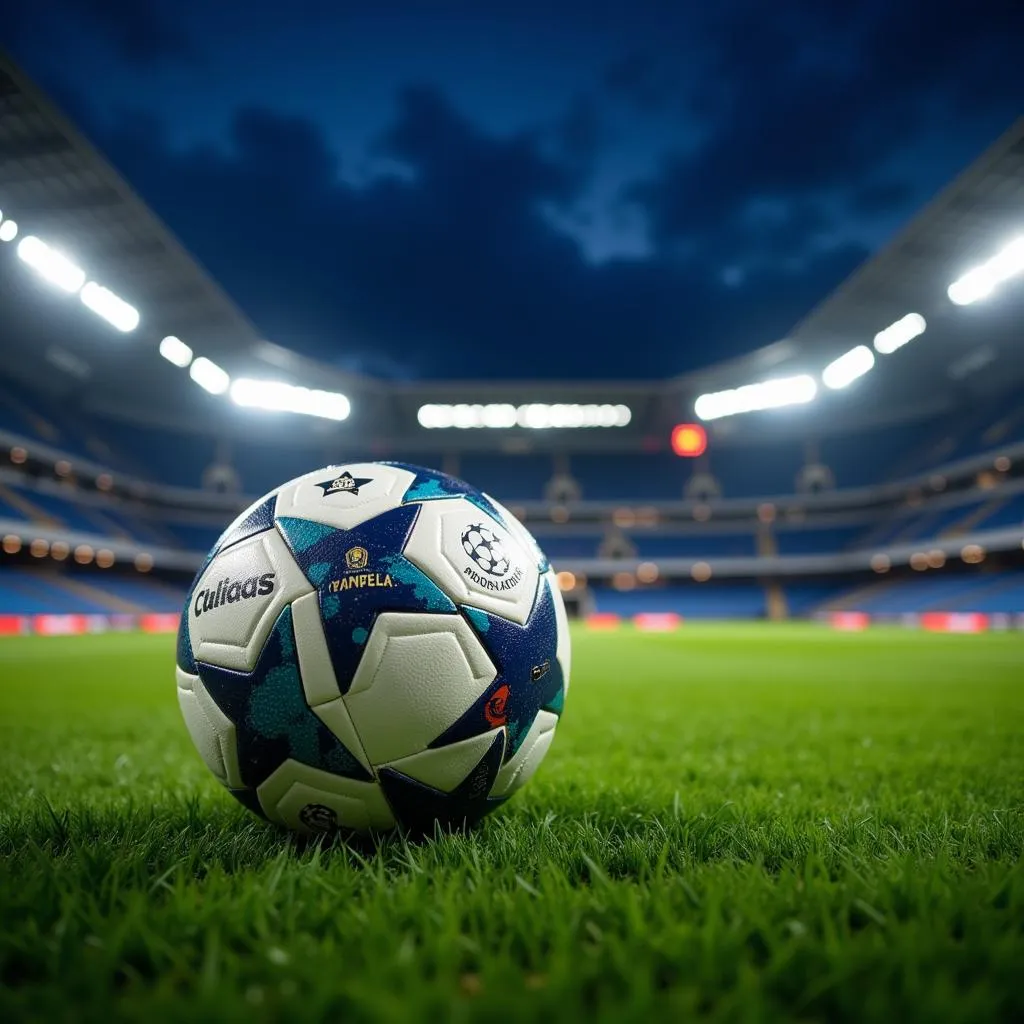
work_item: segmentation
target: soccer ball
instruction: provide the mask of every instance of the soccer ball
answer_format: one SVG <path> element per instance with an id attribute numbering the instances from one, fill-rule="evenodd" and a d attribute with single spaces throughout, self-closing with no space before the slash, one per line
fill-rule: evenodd
<path id="1" fill-rule="evenodd" d="M 220 782 L 250 810 L 299 832 L 385 830 L 398 825 L 415 832 L 474 823 L 520 788 L 536 770 L 551 744 L 569 686 L 570 654 L 567 618 L 554 575 L 528 530 L 500 504 L 462 481 L 430 469 L 390 462 L 333 466 L 298 477 L 256 502 L 227 527 L 192 583 L 177 641 L 177 692 L 185 723 L 199 753 Z"/>

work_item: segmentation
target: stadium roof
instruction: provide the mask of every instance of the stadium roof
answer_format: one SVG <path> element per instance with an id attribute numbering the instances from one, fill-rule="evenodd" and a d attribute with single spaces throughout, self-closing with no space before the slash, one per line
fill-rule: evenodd
<path id="1" fill-rule="evenodd" d="M 980 364 L 978 342 L 992 347 L 986 366 L 999 362 L 998 379 L 1003 385 L 1024 379 L 1024 362 L 1015 329 L 1022 306 L 1011 297 L 967 311 L 952 305 L 946 293 L 948 286 L 968 269 L 988 258 L 1014 235 L 1024 234 L 1024 120 L 1023 116 L 927 205 L 888 243 L 795 326 L 787 338 L 740 358 L 688 376 L 686 382 L 703 390 L 734 386 L 737 380 L 755 379 L 758 374 L 819 366 L 857 344 L 870 344 L 875 334 L 907 313 L 919 311 L 928 321 L 927 343 L 918 348 L 918 357 L 901 367 L 889 362 L 884 371 L 899 377 L 901 368 L 920 393 L 926 384 L 935 390 L 971 376 L 970 355 Z"/>
<path id="2" fill-rule="evenodd" d="M 51 240 L 60 239 L 97 278 L 102 277 L 145 313 L 146 322 L 175 324 L 175 330 L 195 337 L 212 351 L 254 344 L 259 334 L 209 276 L 87 140 L 73 127 L 12 63 L 0 54 L 0 207 L 19 219 L 27 230 Z"/>
<path id="3" fill-rule="evenodd" d="M 634 411 L 633 439 L 668 436 L 662 427 L 692 414 L 692 400 L 702 392 L 733 388 L 774 375 L 821 372 L 826 363 L 849 348 L 870 342 L 877 332 L 910 311 L 921 312 L 929 323 L 925 337 L 894 358 L 884 358 L 864 386 L 840 397 L 827 419 L 831 428 L 879 417 L 881 409 L 902 417 L 951 407 L 968 393 L 1006 387 L 1024 380 L 1024 357 L 1016 327 L 1024 310 L 1020 288 L 966 309 L 952 305 L 945 293 L 949 283 L 1024 228 L 1024 118 L 1019 121 L 886 246 L 795 327 L 788 337 L 744 356 L 683 377 L 653 382 L 426 382 L 398 385 L 347 375 L 268 342 L 111 166 L 14 65 L 0 53 L 0 210 L 21 222 L 24 229 L 64 248 L 98 280 L 139 309 L 143 322 L 129 341 L 110 339 L 106 324 L 84 325 L 80 309 L 48 321 L 49 295 L 27 304 L 10 301 L 17 286 L 0 280 L 0 301 L 19 321 L 4 346 L 19 356 L 5 371 L 58 392 L 71 393 L 86 408 L 179 425 L 190 418 L 230 430 L 231 416 L 155 354 L 160 337 L 171 332 L 231 370 L 257 376 L 281 375 L 297 383 L 342 390 L 353 398 L 355 423 L 331 426 L 341 434 L 356 423 L 379 439 L 426 434 L 415 423 L 419 405 L 434 402 L 627 402 Z M 590 443 L 582 435 L 602 434 L 599 444 L 626 444 L 627 431 L 574 431 L 574 442 Z M 715 423 L 721 435 L 746 431 L 746 416 Z M 488 432 L 462 431 L 460 443 L 493 444 L 494 438 L 468 437 Z"/>

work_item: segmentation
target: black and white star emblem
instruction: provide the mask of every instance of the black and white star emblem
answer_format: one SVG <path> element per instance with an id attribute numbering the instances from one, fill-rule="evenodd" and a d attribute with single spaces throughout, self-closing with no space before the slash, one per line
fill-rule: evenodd
<path id="1" fill-rule="evenodd" d="M 336 477 L 316 484 L 323 489 L 323 496 L 328 496 L 337 493 L 349 493 L 358 496 L 360 487 L 372 482 L 372 478 L 354 478 L 350 472 L 346 471 Z"/>

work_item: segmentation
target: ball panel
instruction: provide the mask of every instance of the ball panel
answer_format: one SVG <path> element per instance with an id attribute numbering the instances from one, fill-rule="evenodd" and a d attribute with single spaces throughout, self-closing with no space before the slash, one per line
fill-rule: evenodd
<path id="1" fill-rule="evenodd" d="M 496 669 L 466 621 L 461 616 L 387 612 L 378 616 L 349 691 L 344 700 L 371 764 L 380 765 L 421 751 L 471 707 L 495 677 Z"/>
<path id="2" fill-rule="evenodd" d="M 314 592 L 297 599 L 291 607 L 299 669 L 306 701 L 320 720 L 360 762 L 369 773 L 371 768 L 346 706 L 341 698 L 323 628 L 318 595 Z"/>
<path id="3" fill-rule="evenodd" d="M 508 618 L 521 624 L 526 621 L 533 603 L 539 575 L 533 559 L 507 529 L 496 521 L 482 517 L 480 509 L 464 497 L 424 502 L 405 547 L 405 556 L 431 578 L 456 603 L 469 604 Z M 490 550 L 491 537 L 501 552 Z"/>
<path id="4" fill-rule="evenodd" d="M 327 729 L 353 754 L 368 773 L 372 773 L 372 767 L 349 711 L 344 699 L 339 696 L 333 700 L 319 704 L 312 709 Z"/>
<path id="5" fill-rule="evenodd" d="M 421 502 L 458 497 L 462 497 L 475 505 L 489 517 L 505 525 L 496 503 L 467 482 L 440 471 L 412 464 L 389 461 L 382 464 L 406 470 L 414 474 L 414 480 L 403 496 L 403 503 Z"/>
<path id="6" fill-rule="evenodd" d="M 307 702 L 313 708 L 341 696 L 336 680 L 322 624 L 318 594 L 313 592 L 296 599 L 292 604 L 292 616 L 302 683 Z"/>
<path id="7" fill-rule="evenodd" d="M 537 769 L 547 753 L 554 738 L 558 716 L 551 712 L 541 710 L 537 715 L 529 732 L 514 757 L 503 765 L 498 774 L 491 792 L 492 797 L 509 797 L 525 784 Z"/>
<path id="8" fill-rule="evenodd" d="M 221 783 L 230 787 L 242 786 L 238 763 L 235 726 L 233 722 L 224 715 L 210 697 L 199 677 L 187 674 L 179 668 L 176 673 L 178 701 L 186 726 L 196 748 L 204 762 Z"/>
<path id="9" fill-rule="evenodd" d="M 499 730 L 492 735 L 489 748 L 480 761 L 459 785 L 447 793 L 417 781 L 389 767 L 382 767 L 379 772 L 380 784 L 397 819 L 405 827 L 415 832 L 432 834 L 438 824 L 445 829 L 474 824 L 500 802 L 490 798 L 490 793 L 502 760 L 505 744 L 504 730 Z"/>
<path id="10" fill-rule="evenodd" d="M 276 531 L 266 531 L 239 542 L 215 556 L 195 587 L 188 608 L 188 631 L 195 660 L 237 670 L 250 670 L 254 665 L 280 612 L 294 599 L 313 589 L 292 558 L 285 543 Z"/>
<path id="11" fill-rule="evenodd" d="M 557 658 L 557 624 L 552 593 L 546 580 L 541 579 L 537 592 L 537 599 L 525 624 L 521 625 L 502 616 L 471 608 L 462 609 L 491 659 L 500 669 L 500 673 L 463 716 L 430 745 L 439 746 L 480 734 L 490 728 L 506 726 L 508 735 L 506 758 L 511 758 L 525 738 L 540 709 L 552 710 L 561 700 L 563 692 L 562 670 Z"/>
<path id="12" fill-rule="evenodd" d="M 368 782 L 372 776 L 357 758 L 307 705 L 300 675 L 290 608 L 286 606 L 275 624 L 251 672 L 240 672 L 202 662 L 198 663 L 199 674 L 210 696 L 224 715 L 235 724 L 241 781 L 247 788 L 256 788 L 288 758 L 318 769 Z"/>
<path id="13" fill-rule="evenodd" d="M 532 556 L 540 573 L 546 573 L 550 568 L 549 561 L 532 534 L 521 521 L 506 508 L 487 494 L 483 496 L 494 506 L 502 521 L 513 535 Z"/>
<path id="14" fill-rule="evenodd" d="M 276 491 L 254 503 L 239 515 L 225 530 L 217 541 L 214 550 L 219 552 L 236 543 L 256 534 L 273 528 L 276 502 Z"/>
<path id="15" fill-rule="evenodd" d="M 449 792 L 458 787 L 481 761 L 494 741 L 494 732 L 489 732 L 443 747 L 423 750 L 410 756 L 393 761 L 384 766 L 440 791 Z"/>
<path id="16" fill-rule="evenodd" d="M 307 833 L 329 830 L 339 826 L 360 832 L 391 829 L 395 824 L 395 819 L 378 783 L 371 781 L 360 781 L 335 775 L 292 760 L 286 760 L 257 789 L 259 801 L 269 819 L 296 831 Z"/>
<path id="17" fill-rule="evenodd" d="M 332 466 L 306 474 L 282 486 L 277 499 L 276 516 L 300 518 L 342 529 L 351 529 L 375 516 L 401 505 L 405 493 L 414 480 L 414 474 L 405 469 L 380 463 L 360 463 L 341 466 Z"/>
<path id="18" fill-rule="evenodd" d="M 278 526 L 286 537 L 299 566 L 318 589 L 320 612 L 337 688 L 343 694 L 347 692 L 364 651 L 365 644 L 380 611 L 455 612 L 455 605 L 423 572 L 400 554 L 419 514 L 419 505 L 407 505 L 380 515 L 348 532 L 292 518 L 278 519 Z"/>

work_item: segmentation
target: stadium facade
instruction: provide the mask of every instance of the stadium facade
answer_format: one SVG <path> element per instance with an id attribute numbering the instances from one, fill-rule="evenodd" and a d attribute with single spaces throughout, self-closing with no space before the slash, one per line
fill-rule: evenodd
<path id="1" fill-rule="evenodd" d="M 340 372 L 279 346 L 261 335 L 120 177 L 10 61 L 0 60 L 0 409 L 0 631 L 168 626 L 175 619 L 189 577 L 226 523 L 259 494 L 321 464 L 372 459 L 405 460 L 463 476 L 511 508 L 538 538 L 555 566 L 572 608 L 608 625 L 627 615 L 658 629 L 684 618 L 826 616 L 851 627 L 887 617 L 942 628 L 976 629 L 1024 623 L 1024 119 L 1013 126 L 880 251 L 785 337 L 738 359 L 667 381 L 387 382 Z"/>

